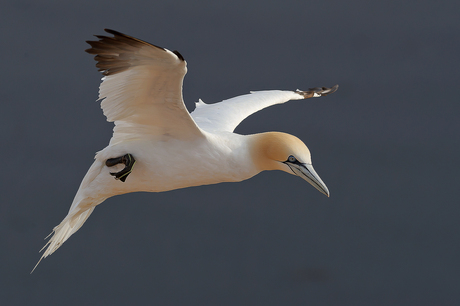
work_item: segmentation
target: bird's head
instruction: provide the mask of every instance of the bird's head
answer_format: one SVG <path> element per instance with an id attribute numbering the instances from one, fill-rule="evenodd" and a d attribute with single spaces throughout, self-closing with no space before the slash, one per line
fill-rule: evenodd
<path id="1" fill-rule="evenodd" d="M 278 132 L 269 132 L 254 135 L 251 144 L 251 151 L 254 162 L 260 170 L 281 170 L 291 174 L 294 174 L 304 179 L 325 195 L 329 196 L 329 192 L 326 186 L 314 169 L 311 162 L 311 155 L 309 150 L 305 144 L 298 138 L 289 134 Z"/>

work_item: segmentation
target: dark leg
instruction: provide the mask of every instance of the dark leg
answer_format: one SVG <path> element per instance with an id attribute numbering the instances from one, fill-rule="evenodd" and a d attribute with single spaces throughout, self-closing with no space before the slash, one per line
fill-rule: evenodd
<path id="1" fill-rule="evenodd" d="M 131 172 L 136 161 L 135 161 L 134 157 L 130 154 L 126 154 L 120 157 L 108 159 L 106 162 L 106 167 L 111 167 L 121 163 L 125 164 L 125 168 L 118 172 L 114 173 L 115 172 L 110 172 L 111 175 L 115 177 L 115 179 L 120 180 L 124 183 L 126 179 Z"/>

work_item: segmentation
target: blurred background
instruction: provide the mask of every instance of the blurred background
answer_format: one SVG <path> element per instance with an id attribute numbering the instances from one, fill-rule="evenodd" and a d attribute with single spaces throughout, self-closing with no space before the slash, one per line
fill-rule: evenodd
<path id="1" fill-rule="evenodd" d="M 460 3 L 456 1 L 296 1 L 292 0 L 274 1 L 28 1 L 16 0 L 0 5 L 1 79 L 1 124 L 0 230 L 0 305 L 445 305 L 460 305 L 460 269 L 458 161 L 460 151 L 458 111 Z M 332 193 L 329 199 L 300 178 L 281 172 L 264 172 L 247 181 L 190 188 L 161 193 L 129 194 L 108 199 L 96 209 L 82 228 L 29 276 L 50 231 L 65 217 L 77 189 L 96 152 L 107 146 L 114 125 L 107 123 L 96 100 L 101 77 L 91 56 L 84 52 L 94 34 L 103 34 L 103 28 L 111 28 L 171 50 L 179 50 L 189 64 L 184 84 L 184 98 L 190 111 L 199 97 L 208 104 L 255 90 L 278 89 L 292 90 L 340 84 L 338 92 L 323 98 L 289 102 L 252 115 L 237 128 L 236 133 L 247 134 L 269 131 L 281 131 L 296 135 L 310 147 L 315 168 Z"/>

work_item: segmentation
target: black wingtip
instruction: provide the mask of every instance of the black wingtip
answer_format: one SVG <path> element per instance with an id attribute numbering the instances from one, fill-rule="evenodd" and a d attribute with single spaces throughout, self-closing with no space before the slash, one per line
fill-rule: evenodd
<path id="1" fill-rule="evenodd" d="M 176 50 L 172 51 L 172 53 L 174 53 L 181 61 L 185 61 L 184 57 Z"/>
<path id="2" fill-rule="evenodd" d="M 321 96 L 325 96 L 330 94 L 333 93 L 338 90 L 339 85 L 337 84 L 332 87 L 330 88 L 323 87 L 322 89 L 323 91 L 321 92 Z"/>
<path id="3" fill-rule="evenodd" d="M 164 48 L 114 30 L 105 28 L 104 31 L 114 36 L 94 35 L 99 39 L 94 41 L 85 41 L 92 47 L 85 50 L 87 53 L 96 55 L 94 59 L 99 63 L 95 64 L 104 75 L 112 75 L 124 71 L 130 67 L 132 63 L 129 62 L 123 54 L 128 54 L 136 51 L 136 50 L 146 46 L 157 48 L 162 50 L 165 52 L 171 52 Z M 184 57 L 177 51 L 173 51 L 173 53 L 180 61 L 185 62 Z"/>
<path id="4" fill-rule="evenodd" d="M 104 27 L 104 31 L 110 34 L 115 35 L 125 36 L 126 35 L 122 33 L 111 29 L 105 28 Z"/>
<path id="5" fill-rule="evenodd" d="M 338 89 L 339 85 L 335 85 L 330 88 L 326 87 L 321 87 L 311 88 L 310 87 L 308 91 L 302 91 L 298 90 L 295 92 L 301 95 L 305 98 L 309 98 L 316 97 L 325 96 L 335 92 Z"/>

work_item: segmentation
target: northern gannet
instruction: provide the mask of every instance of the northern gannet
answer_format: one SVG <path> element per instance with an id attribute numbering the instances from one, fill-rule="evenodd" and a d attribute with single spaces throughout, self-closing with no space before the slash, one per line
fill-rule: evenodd
<path id="1" fill-rule="evenodd" d="M 108 121 L 115 124 L 113 135 L 108 146 L 96 154 L 94 162 L 83 179 L 67 215 L 60 224 L 53 229 L 52 236 L 42 250 L 46 248 L 39 262 L 54 252 L 73 234 L 82 226 L 97 205 L 112 196 L 139 191 L 158 192 L 193 186 L 245 180 L 265 170 L 280 170 L 300 176 L 328 197 L 329 191 L 312 166 L 310 151 L 302 141 L 294 136 L 279 132 L 270 132 L 251 135 L 240 135 L 233 132 L 242 120 L 254 113 L 269 106 L 295 100 L 324 96 L 337 91 L 338 85 L 328 88 L 312 88 L 307 91 L 285 91 L 275 90 L 255 92 L 208 105 L 200 100 L 192 114 L 188 112 L 182 99 L 182 82 L 187 71 L 185 58 L 177 51 L 170 51 L 116 31 L 104 29 L 114 37 L 96 35 L 98 41 L 87 41 L 92 47 L 85 52 L 95 55 L 96 65 L 104 76 L 98 92 L 102 110 Z"/>

